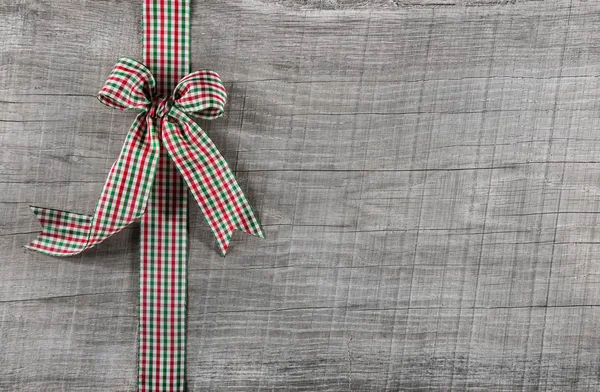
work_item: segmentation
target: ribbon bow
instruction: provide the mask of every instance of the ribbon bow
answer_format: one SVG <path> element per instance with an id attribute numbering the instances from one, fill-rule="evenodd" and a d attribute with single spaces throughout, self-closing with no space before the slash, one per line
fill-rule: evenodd
<path id="1" fill-rule="evenodd" d="M 210 120 L 220 117 L 223 113 L 226 100 L 226 91 L 219 77 L 215 72 L 204 70 L 189 74 L 178 83 L 170 97 L 156 97 L 156 81 L 150 71 L 140 62 L 127 58 L 121 58 L 117 63 L 97 98 L 107 106 L 123 110 L 128 109 L 141 110 L 130 129 L 121 152 L 112 167 L 93 215 L 87 215 L 35 206 L 31 207 L 43 228 L 42 233 L 25 248 L 55 256 L 66 256 L 78 254 L 111 236 L 144 214 L 154 181 L 157 164 L 162 148 L 166 151 L 189 188 L 212 230 L 222 254 L 225 255 L 233 230 L 237 229 L 264 238 L 260 225 L 226 161 L 208 136 L 188 115 Z"/>

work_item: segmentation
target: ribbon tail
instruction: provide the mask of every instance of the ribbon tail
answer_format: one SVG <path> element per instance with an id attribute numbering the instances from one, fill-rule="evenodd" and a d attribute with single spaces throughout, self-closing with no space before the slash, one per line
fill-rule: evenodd
<path id="1" fill-rule="evenodd" d="M 25 246 L 25 248 L 46 254 L 56 256 L 64 256 L 67 251 L 76 249 L 82 244 L 88 243 L 87 242 L 91 219 L 91 216 L 87 215 L 52 209 L 35 206 L 30 206 L 33 212 L 42 226 L 43 230 L 34 241 Z"/>
<path id="2" fill-rule="evenodd" d="M 184 179 L 215 236 L 222 255 L 226 254 L 233 231 L 236 229 L 264 239 L 265 235 L 246 197 L 242 191 L 225 159 L 205 132 L 191 119 L 185 114 L 178 110 L 172 110 L 172 118 L 180 120 L 176 122 L 163 121 L 163 142 L 170 157 Z"/>
<path id="3" fill-rule="evenodd" d="M 131 127 L 119 156 L 112 166 L 93 215 L 88 215 L 34 206 L 31 207 L 43 228 L 42 233 L 24 248 L 55 256 L 69 256 L 78 254 L 103 241 L 143 215 L 154 178 L 159 152 L 159 142 L 151 122 L 147 123 L 145 113 L 140 113 Z"/>

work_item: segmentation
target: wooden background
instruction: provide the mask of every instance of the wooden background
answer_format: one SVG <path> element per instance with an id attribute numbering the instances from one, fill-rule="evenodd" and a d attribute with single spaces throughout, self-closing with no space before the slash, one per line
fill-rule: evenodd
<path id="1" fill-rule="evenodd" d="M 233 167 L 267 230 L 267 241 L 237 233 L 227 258 L 220 258 L 209 230 L 197 208 L 192 208 L 189 295 L 188 377 L 190 391 L 575 391 L 600 390 L 600 47 L 600 3 L 595 1 L 459 0 L 220 0 L 193 2 L 193 67 L 218 70 L 231 96 L 224 119 L 202 124 Z M 94 97 L 119 56 L 141 57 L 141 0 L 0 0 L 0 391 L 131 391 L 135 390 L 139 225 L 135 225 L 81 256 L 59 260 L 22 249 L 40 230 L 28 204 L 92 213 L 103 183 L 135 115 L 105 109 Z"/>

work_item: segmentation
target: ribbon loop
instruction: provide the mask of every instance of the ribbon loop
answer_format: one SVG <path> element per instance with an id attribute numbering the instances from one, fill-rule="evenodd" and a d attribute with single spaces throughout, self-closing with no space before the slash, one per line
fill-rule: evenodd
<path id="1" fill-rule="evenodd" d="M 108 79 L 98 95 L 99 101 L 110 107 L 122 110 L 129 109 L 148 110 L 154 98 L 156 86 L 154 78 L 148 69 L 141 63 L 135 60 L 128 58 L 120 58 L 110 74 Z"/>
<path id="2" fill-rule="evenodd" d="M 222 116 L 227 99 L 226 90 L 221 81 L 219 75 L 215 72 L 208 70 L 202 70 L 190 74 L 182 79 L 175 88 L 173 95 L 175 106 L 180 110 L 206 120 L 212 120 Z"/>

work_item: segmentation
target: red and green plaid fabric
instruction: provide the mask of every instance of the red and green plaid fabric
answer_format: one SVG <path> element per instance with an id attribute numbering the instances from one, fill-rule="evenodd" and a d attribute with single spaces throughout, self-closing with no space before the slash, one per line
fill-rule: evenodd
<path id="1" fill-rule="evenodd" d="M 163 153 L 159 162 L 159 168 L 148 210 L 141 223 L 140 308 L 138 367 L 138 391 L 185 391 L 186 298 L 187 290 L 187 237 L 188 199 L 183 180 L 168 157 Z M 144 0 L 143 15 L 143 59 L 157 79 L 157 95 L 162 96 L 169 94 L 177 82 L 189 72 L 189 0 Z"/>
<path id="2" fill-rule="evenodd" d="M 185 342 L 187 247 L 187 192 L 188 188 L 203 213 L 217 240 L 221 253 L 225 255 L 233 230 L 237 229 L 264 238 L 260 225 L 226 161 L 210 139 L 190 116 L 211 120 L 222 116 L 226 100 L 226 91 L 218 75 L 212 71 L 204 70 L 187 75 L 189 59 L 189 0 L 144 0 L 144 58 L 149 67 L 129 58 L 120 58 L 97 98 L 107 106 L 123 110 L 130 109 L 140 110 L 126 138 L 122 151 L 110 171 L 94 213 L 89 215 L 38 207 L 32 207 L 43 228 L 42 234 L 25 247 L 54 256 L 75 255 L 99 243 L 141 217 L 140 303 L 138 391 L 185 391 Z"/>
<path id="3" fill-rule="evenodd" d="M 114 68 L 99 95 L 99 100 L 108 106 L 119 109 L 136 109 L 141 110 L 128 134 L 120 155 L 112 167 L 93 215 L 86 215 L 38 207 L 31 207 L 45 229 L 27 248 L 55 256 L 65 256 L 77 254 L 97 244 L 139 218 L 145 216 L 156 190 L 166 186 L 160 182 L 156 183 L 162 157 L 167 157 L 176 169 L 177 176 L 181 176 L 201 209 L 215 236 L 221 252 L 225 254 L 233 231 L 237 229 L 260 237 L 264 236 L 259 223 L 226 161 L 209 137 L 192 119 L 190 115 L 210 120 L 220 117 L 224 110 L 226 93 L 219 76 L 214 72 L 206 70 L 195 72 L 182 79 L 170 97 L 157 97 L 155 91 L 156 84 L 149 70 L 142 64 L 132 59 L 122 57 Z"/>

